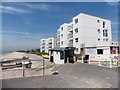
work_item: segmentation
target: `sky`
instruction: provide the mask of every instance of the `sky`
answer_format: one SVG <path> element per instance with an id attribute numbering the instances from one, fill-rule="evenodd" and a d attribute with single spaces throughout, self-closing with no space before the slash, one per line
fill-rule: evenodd
<path id="1" fill-rule="evenodd" d="M 71 22 L 73 17 L 80 13 L 84 13 L 103 18 L 110 19 L 112 23 L 112 35 L 113 40 L 118 40 L 118 7 L 117 3 L 97 2 L 48 2 L 50 3 L 46 2 L 5 2 L 0 5 L 0 14 L 2 14 L 2 49 L 5 50 L 13 51 L 16 50 L 25 49 L 40 48 L 40 39 L 43 38 L 54 36 L 56 35 L 57 30 L 61 24 L 69 22 Z"/>

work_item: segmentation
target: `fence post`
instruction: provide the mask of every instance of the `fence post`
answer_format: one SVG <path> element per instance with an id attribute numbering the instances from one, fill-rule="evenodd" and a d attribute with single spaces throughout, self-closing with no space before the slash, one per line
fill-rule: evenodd
<path id="1" fill-rule="evenodd" d="M 45 70 L 44 65 L 45 67 L 45 60 L 43 59 L 43 77 L 45 75 L 45 71 L 44 70 Z"/>

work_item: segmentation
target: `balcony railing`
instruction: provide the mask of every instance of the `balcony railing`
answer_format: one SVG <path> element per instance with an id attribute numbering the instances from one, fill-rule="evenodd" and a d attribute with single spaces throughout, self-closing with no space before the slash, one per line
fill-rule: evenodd
<path id="1" fill-rule="evenodd" d="M 73 34 L 69 34 L 68 37 L 68 39 L 73 38 Z"/>
<path id="2" fill-rule="evenodd" d="M 43 45 L 45 45 L 45 43 L 40 44 Z"/>

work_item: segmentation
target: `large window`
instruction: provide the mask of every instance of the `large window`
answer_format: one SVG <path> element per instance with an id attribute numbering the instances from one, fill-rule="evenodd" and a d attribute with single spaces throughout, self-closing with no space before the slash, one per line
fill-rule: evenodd
<path id="1" fill-rule="evenodd" d="M 97 49 L 97 54 L 103 54 L 103 49 Z"/>
<path id="2" fill-rule="evenodd" d="M 108 30 L 103 30 L 103 35 L 104 37 L 108 37 Z"/>

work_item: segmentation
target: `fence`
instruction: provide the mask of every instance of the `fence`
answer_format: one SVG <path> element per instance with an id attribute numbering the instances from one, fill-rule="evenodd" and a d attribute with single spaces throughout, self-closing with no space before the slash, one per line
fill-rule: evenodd
<path id="1" fill-rule="evenodd" d="M 104 60 L 100 58 L 95 59 L 97 60 L 93 60 L 89 59 L 88 62 L 88 64 L 96 65 L 99 66 L 112 68 L 113 67 L 118 67 L 120 64 L 120 58 L 118 57 L 112 58 L 114 57 L 109 57 L 109 60 Z M 82 63 L 84 63 L 83 56 L 82 58 Z"/>
<path id="2" fill-rule="evenodd" d="M 22 67 L 16 67 L 16 66 L 13 68 L 9 68 L 8 66 L 8 69 L 1 70 L 2 75 L 2 79 L 16 78 L 25 77 L 41 76 L 47 75 L 52 73 L 51 72 L 51 71 L 53 67 L 53 64 L 46 60 L 40 61 L 31 60 L 32 64 L 30 69 L 30 67 L 28 68 L 25 67 L 25 65 L 22 65 Z"/>

